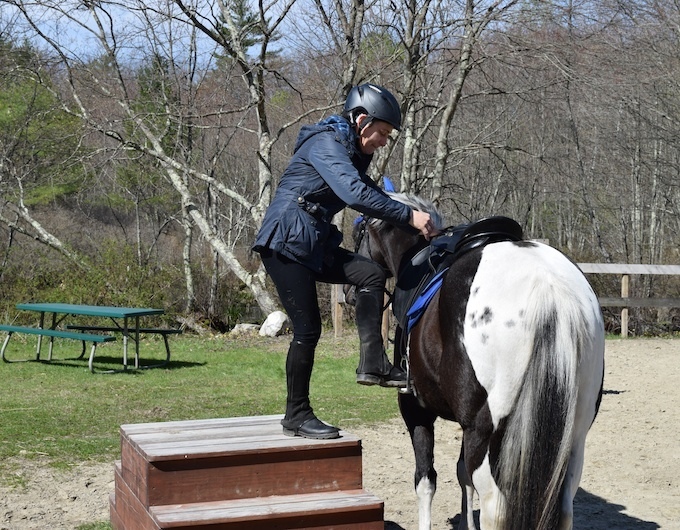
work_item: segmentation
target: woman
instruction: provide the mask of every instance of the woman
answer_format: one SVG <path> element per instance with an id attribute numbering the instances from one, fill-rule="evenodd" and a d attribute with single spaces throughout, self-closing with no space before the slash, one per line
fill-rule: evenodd
<path id="1" fill-rule="evenodd" d="M 359 384 L 401 388 L 406 385 L 406 373 L 392 365 L 385 354 L 381 332 L 383 298 L 386 276 L 382 267 L 370 260 L 340 247 L 342 234 L 330 220 L 347 205 L 363 214 L 402 226 L 411 226 L 428 238 L 434 234 L 434 226 L 428 213 L 414 210 L 387 196 L 366 174 L 375 151 L 386 145 L 390 133 L 401 126 L 401 113 L 395 97 L 384 88 L 369 83 L 352 88 L 347 98 L 342 115 L 335 115 L 301 129 L 292 157 L 281 178 L 274 197 L 267 211 L 253 247 L 260 254 L 266 269 L 275 284 L 282 304 L 292 323 L 293 335 L 286 360 L 287 398 L 285 417 L 282 421 L 284 435 L 321 439 L 337 438 L 340 430 L 317 419 L 310 404 L 309 387 L 315 351 L 322 329 L 315 282 L 356 285 L 356 321 L 361 344 L 357 380 Z"/>

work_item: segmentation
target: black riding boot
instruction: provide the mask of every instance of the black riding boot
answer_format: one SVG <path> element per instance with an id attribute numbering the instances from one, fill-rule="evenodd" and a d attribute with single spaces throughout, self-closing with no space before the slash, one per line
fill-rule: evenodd
<path id="1" fill-rule="evenodd" d="M 284 418 L 281 422 L 284 434 L 290 436 L 298 436 L 316 439 L 330 439 L 339 437 L 339 429 L 326 424 L 316 418 L 309 401 L 309 388 L 314 359 L 315 346 L 301 343 L 293 339 L 290 345 L 286 362 L 287 392 L 286 412 Z"/>
<path id="2" fill-rule="evenodd" d="M 374 385 L 378 384 L 385 387 L 407 387 L 407 376 L 403 371 L 391 364 L 385 352 L 381 329 L 382 323 L 383 299 L 383 292 L 377 289 L 371 290 L 362 288 L 357 290 L 356 299 L 356 320 L 360 343 L 360 359 L 357 371 L 357 383 L 365 385 Z"/>

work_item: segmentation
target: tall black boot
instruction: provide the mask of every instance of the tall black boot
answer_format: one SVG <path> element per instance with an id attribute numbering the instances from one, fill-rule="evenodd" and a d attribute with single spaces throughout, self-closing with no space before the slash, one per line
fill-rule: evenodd
<path id="1" fill-rule="evenodd" d="M 314 360 L 315 346 L 301 343 L 293 339 L 290 345 L 286 362 L 287 391 L 286 412 L 284 418 L 281 422 L 284 434 L 290 436 L 298 436 L 316 439 L 329 439 L 339 437 L 339 429 L 326 424 L 317 419 L 310 404 L 309 395 L 310 382 Z"/>
<path id="2" fill-rule="evenodd" d="M 381 329 L 382 321 L 383 300 L 384 296 L 382 290 L 361 288 L 357 290 L 356 301 L 356 320 L 360 343 L 360 359 L 357 371 L 357 383 L 365 385 L 379 385 L 387 387 L 407 387 L 407 376 L 403 371 L 391 364 L 385 352 Z"/>

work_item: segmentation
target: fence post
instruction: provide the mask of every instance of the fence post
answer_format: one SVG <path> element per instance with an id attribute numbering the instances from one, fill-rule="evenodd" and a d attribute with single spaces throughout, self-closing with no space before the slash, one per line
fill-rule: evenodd
<path id="1" fill-rule="evenodd" d="M 340 301 L 342 298 L 341 293 L 342 285 L 336 285 L 338 284 L 332 286 L 331 293 L 331 304 L 334 335 L 336 339 L 342 336 L 343 330 L 343 309 Z"/>
<path id="2" fill-rule="evenodd" d="M 628 307 L 623 307 L 621 313 L 621 338 L 628 338 L 628 324 L 629 318 Z M 621 281 L 621 298 L 629 298 L 629 282 L 630 276 L 627 274 L 623 274 Z"/>

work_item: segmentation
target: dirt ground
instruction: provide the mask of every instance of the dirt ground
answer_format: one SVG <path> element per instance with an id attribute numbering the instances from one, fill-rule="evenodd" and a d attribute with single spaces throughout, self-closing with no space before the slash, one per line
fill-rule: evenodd
<path id="1" fill-rule="evenodd" d="M 680 530 L 680 340 L 607 340 L 604 394 L 601 409 L 588 438 L 583 478 L 575 503 L 575 528 L 583 530 Z M 0 530 L 44 530 L 73 529 L 82 524 L 108 520 L 108 497 L 113 488 L 113 463 L 78 467 L 67 474 L 44 467 L 32 460 L 23 463 L 18 479 L 26 486 L 19 488 L 0 488 Z M 362 438 L 364 457 L 364 487 L 385 501 L 385 530 L 417 529 L 417 501 L 413 488 L 414 459 L 407 432 L 400 421 L 393 421 L 374 428 L 352 429 L 352 433 Z M 439 475 L 439 484 L 433 507 L 433 529 L 448 530 L 455 528 L 460 512 L 460 493 L 455 474 L 455 466 L 460 446 L 460 431 L 456 425 L 441 421 L 437 428 L 436 463 Z"/>

